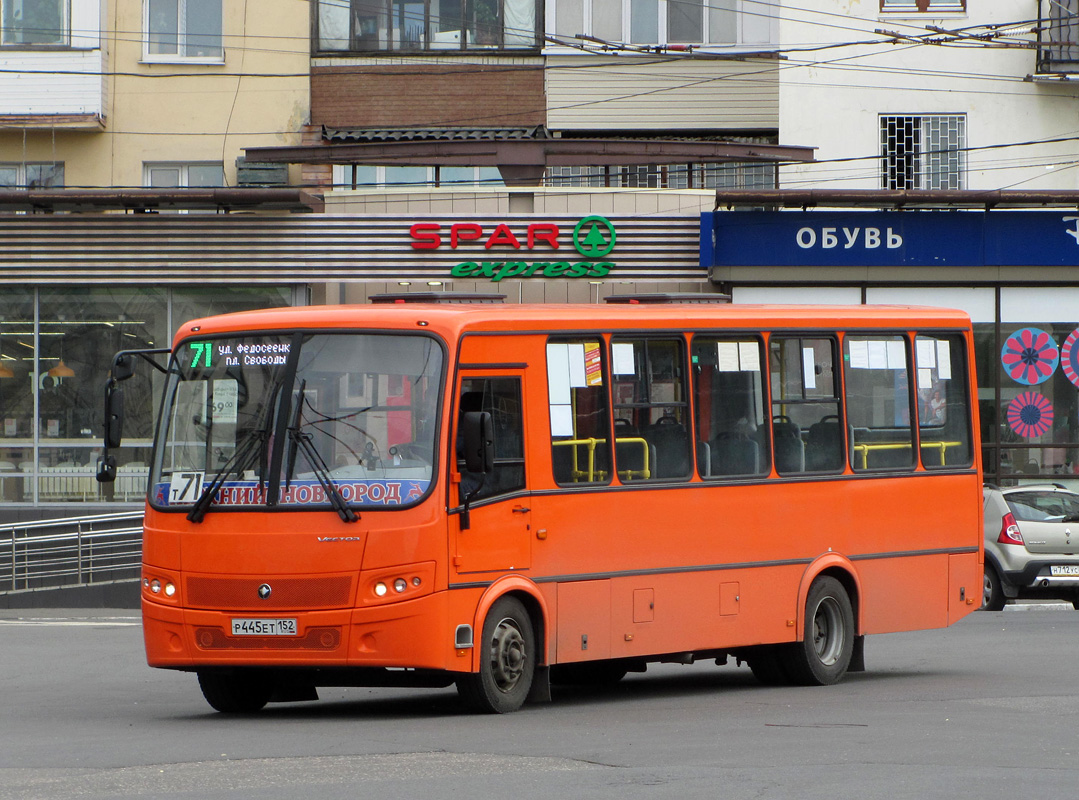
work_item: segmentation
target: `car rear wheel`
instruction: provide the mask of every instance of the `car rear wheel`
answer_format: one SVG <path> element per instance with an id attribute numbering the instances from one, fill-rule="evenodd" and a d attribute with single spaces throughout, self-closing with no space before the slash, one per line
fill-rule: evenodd
<path id="1" fill-rule="evenodd" d="M 987 562 L 984 567 L 982 610 L 999 611 L 1004 608 L 1006 601 L 1001 584 L 1000 578 L 995 568 Z"/>

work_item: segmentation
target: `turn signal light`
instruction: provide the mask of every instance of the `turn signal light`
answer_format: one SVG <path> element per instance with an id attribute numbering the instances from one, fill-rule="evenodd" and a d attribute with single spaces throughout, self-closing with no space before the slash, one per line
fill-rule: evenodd
<path id="1" fill-rule="evenodd" d="M 1001 530 L 997 540 L 1000 544 L 1020 545 L 1024 545 L 1024 541 L 1020 530 L 1012 513 L 1008 512 L 1003 516 Z"/>

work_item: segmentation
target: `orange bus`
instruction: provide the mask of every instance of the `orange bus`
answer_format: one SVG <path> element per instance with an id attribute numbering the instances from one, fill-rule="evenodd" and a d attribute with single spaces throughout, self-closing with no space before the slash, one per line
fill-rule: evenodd
<path id="1" fill-rule="evenodd" d="M 909 307 L 742 306 L 677 300 L 596 305 L 507 305 L 458 301 L 448 293 L 420 301 L 253 311 L 195 320 L 178 330 L 169 357 L 151 467 L 143 548 L 142 614 L 148 664 L 195 673 L 207 702 L 220 712 L 249 712 L 275 701 L 316 699 L 318 686 L 452 686 L 475 709 L 503 713 L 549 697 L 551 684 L 612 682 L 651 663 L 738 659 L 764 683 L 831 684 L 863 666 L 866 634 L 947 627 L 981 605 L 982 501 L 970 320 L 959 311 Z M 134 355 L 118 354 L 107 398 L 106 444 L 119 445 L 121 379 L 131 374 Z M 100 471 L 106 481 L 116 466 L 106 449 Z"/>

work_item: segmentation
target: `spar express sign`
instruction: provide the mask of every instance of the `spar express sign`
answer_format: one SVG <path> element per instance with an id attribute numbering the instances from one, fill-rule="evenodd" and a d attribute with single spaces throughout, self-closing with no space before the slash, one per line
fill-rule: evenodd
<path id="1" fill-rule="evenodd" d="M 613 261 L 606 260 L 615 247 L 617 239 L 614 225 L 605 217 L 593 215 L 583 218 L 574 225 L 536 222 L 514 226 L 504 223 L 485 226 L 477 222 L 461 222 L 446 224 L 435 222 L 416 223 L 410 227 L 411 247 L 418 251 L 460 251 L 461 261 L 451 268 L 451 275 L 456 278 L 488 279 L 496 283 L 507 278 L 601 278 L 607 276 L 616 265 Z"/>

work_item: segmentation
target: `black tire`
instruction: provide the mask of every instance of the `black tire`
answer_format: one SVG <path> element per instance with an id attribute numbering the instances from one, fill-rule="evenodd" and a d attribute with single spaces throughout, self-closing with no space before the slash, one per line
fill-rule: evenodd
<path id="1" fill-rule="evenodd" d="M 803 639 L 788 646 L 784 667 L 792 682 L 802 685 L 829 685 L 837 683 L 844 675 L 849 667 L 856 635 L 852 606 L 848 594 L 840 582 L 832 577 L 820 576 L 813 582 L 807 595 Z"/>
<path id="2" fill-rule="evenodd" d="M 780 646 L 760 646 L 745 654 L 744 659 L 749 666 L 755 678 L 765 686 L 779 686 L 791 684 L 791 678 L 785 667 L 787 655 Z"/>
<path id="3" fill-rule="evenodd" d="M 994 567 L 987 561 L 984 566 L 983 591 L 981 610 L 998 611 L 1002 610 L 1006 604 L 1006 598 L 1003 591 L 999 575 Z"/>
<path id="4" fill-rule="evenodd" d="M 523 705 L 530 691 L 535 671 L 537 653 L 532 621 L 522 603 L 514 597 L 506 596 L 496 601 L 487 615 L 478 645 L 480 649 L 480 669 L 478 673 L 463 675 L 456 682 L 459 694 L 472 710 L 488 713 L 506 713 L 516 711 Z"/>
<path id="5" fill-rule="evenodd" d="M 627 668 L 615 662 L 600 661 L 582 663 L 555 665 L 550 668 L 550 679 L 552 684 L 563 685 L 593 686 L 594 687 L 614 685 L 623 679 L 628 672 Z"/>
<path id="6" fill-rule="evenodd" d="M 224 713 L 253 713 L 263 708 L 273 694 L 275 686 L 272 676 L 256 670 L 206 671 L 199 670 L 197 674 L 199 684 L 205 699 L 216 711 Z"/>

